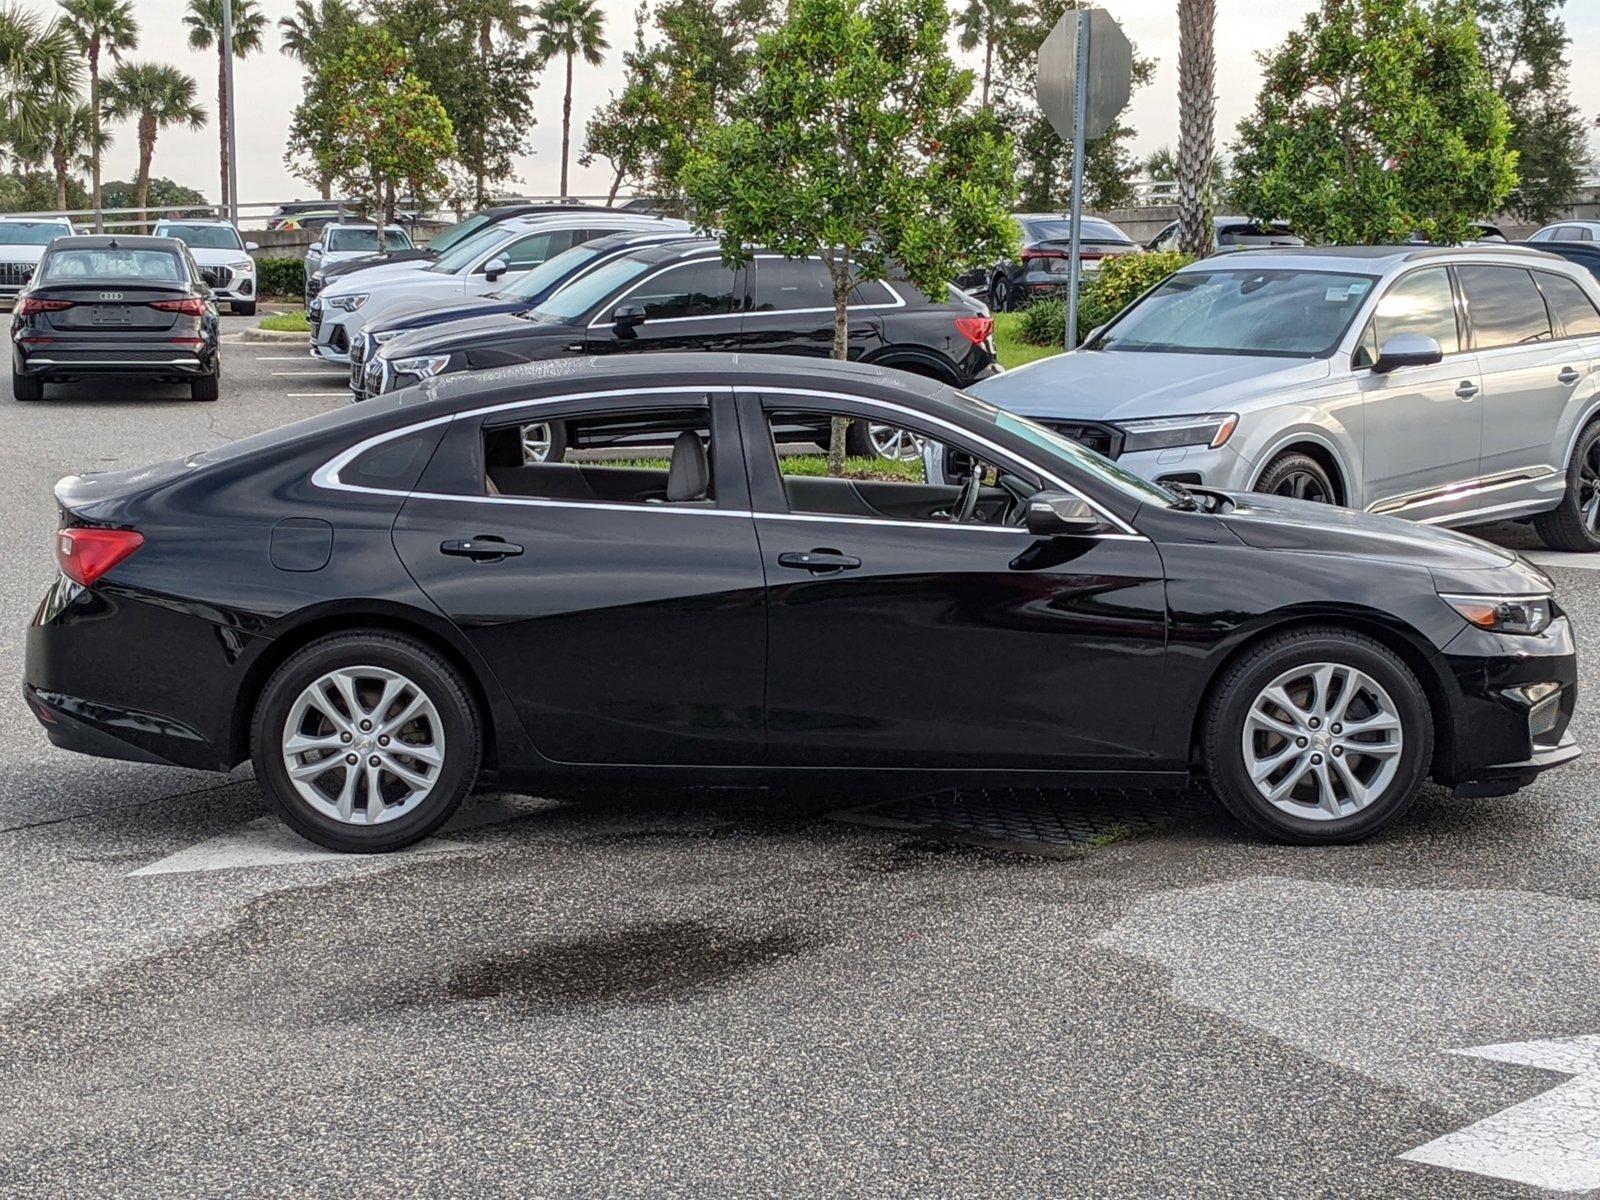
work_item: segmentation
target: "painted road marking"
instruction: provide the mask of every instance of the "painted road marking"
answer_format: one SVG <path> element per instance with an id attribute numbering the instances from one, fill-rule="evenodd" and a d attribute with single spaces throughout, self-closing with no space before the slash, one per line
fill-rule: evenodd
<path id="1" fill-rule="evenodd" d="M 301 838 L 279 822 L 269 817 L 260 817 L 239 828 L 193 845 L 129 873 L 133 877 L 218 871 L 322 862 L 338 862 L 346 866 L 375 861 L 369 856 L 355 856 L 329 851 Z M 472 852 L 475 848 L 442 838 L 432 839 L 382 857 L 385 861 L 395 854 L 407 855 Z"/>
<path id="2" fill-rule="evenodd" d="M 308 353 L 296 355 L 253 355 L 255 361 L 305 363 L 313 357 Z"/>
<path id="3" fill-rule="evenodd" d="M 1529 551 L 1522 554 L 1530 561 L 1541 566 L 1590 570 L 1600 570 L 1600 553 L 1593 554 L 1551 551 Z"/>
<path id="4" fill-rule="evenodd" d="M 348 372 L 325 368 L 320 370 L 290 371 L 271 371 L 270 374 L 275 377 L 325 378 L 337 377 Z"/>
<path id="5" fill-rule="evenodd" d="M 1456 1054 L 1560 1073 L 1573 1078 L 1529 1100 L 1400 1155 L 1405 1160 L 1459 1170 L 1558 1191 L 1583 1191 L 1600 1188 L 1600 1034 L 1520 1043 L 1497 1044 L 1451 1051 Z"/>
<path id="6" fill-rule="evenodd" d="M 348 398 L 350 394 L 348 391 L 322 391 L 306 393 L 286 393 L 286 398 Z"/>

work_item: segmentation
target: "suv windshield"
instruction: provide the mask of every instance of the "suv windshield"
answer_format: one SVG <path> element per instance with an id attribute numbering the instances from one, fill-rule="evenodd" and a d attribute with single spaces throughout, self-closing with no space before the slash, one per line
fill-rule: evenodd
<path id="1" fill-rule="evenodd" d="M 503 299 L 514 300 L 533 299 L 539 297 L 550 288 L 577 272 L 602 255 L 606 251 L 593 249 L 591 245 L 579 245 L 565 251 L 524 272 L 497 294 Z"/>
<path id="2" fill-rule="evenodd" d="M 628 258 L 618 259 L 599 267 L 562 288 L 537 306 L 534 311 L 540 315 L 562 321 L 573 321 L 606 299 L 617 290 L 660 265 L 656 259 Z"/>
<path id="3" fill-rule="evenodd" d="M 333 229 L 326 237 L 329 251 L 342 252 L 354 251 L 377 252 L 377 238 L 375 229 Z M 405 249 L 412 245 L 405 231 L 397 227 L 387 227 L 386 238 L 390 249 Z"/>
<path id="4" fill-rule="evenodd" d="M 1376 282 L 1376 276 L 1295 269 L 1218 269 L 1186 270 L 1167 279 L 1118 318 L 1088 346 L 1094 350 L 1302 357 L 1321 357 L 1333 352 Z"/>
<path id="5" fill-rule="evenodd" d="M 0 244 L 15 245 L 47 245 L 57 238 L 67 236 L 70 231 L 64 224 L 57 222 L 30 222 L 9 221 L 0 223 Z"/>
<path id="6" fill-rule="evenodd" d="M 487 214 L 479 213 L 465 219 L 435 235 L 430 241 L 428 248 L 436 257 L 451 249 L 477 233 L 491 223 L 491 218 Z"/>
<path id="7" fill-rule="evenodd" d="M 236 230 L 226 225 L 192 224 L 166 224 L 156 227 L 155 235 L 178 238 L 191 248 L 243 250 L 243 244 Z"/>
<path id="8" fill-rule="evenodd" d="M 481 229 L 477 234 L 459 242 L 447 252 L 438 256 L 431 269 L 444 273 L 457 273 L 464 270 L 479 258 L 481 254 L 501 243 L 510 240 L 511 234 L 504 226 L 495 225 Z"/>

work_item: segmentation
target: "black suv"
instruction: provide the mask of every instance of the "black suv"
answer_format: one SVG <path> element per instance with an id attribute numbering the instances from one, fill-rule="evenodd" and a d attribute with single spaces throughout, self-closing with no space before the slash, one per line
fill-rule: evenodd
<path id="1" fill-rule="evenodd" d="M 365 366 L 364 394 L 392 391 L 441 374 L 498 367 L 559 357 L 671 350 L 739 351 L 829 356 L 833 341 L 832 287 L 826 267 L 819 258 L 793 259 L 760 251 L 742 268 L 727 267 L 714 240 L 695 239 L 639 247 L 586 273 L 524 312 L 454 321 L 402 335 L 387 343 Z M 903 279 L 857 284 L 849 322 L 850 358 L 924 375 L 955 387 L 964 387 L 997 372 L 992 319 L 983 305 L 948 286 L 942 295 L 928 296 Z M 850 453 L 900 456 L 909 451 L 873 440 L 874 430 L 852 425 Z"/>

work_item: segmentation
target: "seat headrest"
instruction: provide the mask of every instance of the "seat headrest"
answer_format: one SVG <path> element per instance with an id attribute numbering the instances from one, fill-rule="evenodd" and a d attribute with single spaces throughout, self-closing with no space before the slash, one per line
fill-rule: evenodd
<path id="1" fill-rule="evenodd" d="M 667 502 L 685 502 L 705 499 L 710 485 L 710 469 L 704 447 L 698 434 L 690 429 L 679 434 L 673 445 L 666 491 Z"/>

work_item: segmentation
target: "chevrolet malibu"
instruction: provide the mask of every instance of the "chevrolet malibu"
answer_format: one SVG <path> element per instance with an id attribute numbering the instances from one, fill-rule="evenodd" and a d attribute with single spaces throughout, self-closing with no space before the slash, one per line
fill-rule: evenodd
<path id="1" fill-rule="evenodd" d="M 1512 554 L 1461 535 L 1277 496 L 1158 486 L 1041 427 L 926 379 L 876 367 L 773 355 L 668 354 L 544 362 L 444 378 L 155 467 L 70 477 L 57 484 L 59 570 L 28 630 L 25 697 L 53 743 L 89 754 L 223 770 L 249 758 L 273 808 L 300 834 L 339 851 L 390 851 L 434 831 L 484 777 L 502 788 L 548 789 L 583 782 L 952 786 L 1180 786 L 1202 775 L 1241 822 L 1271 837 L 1313 843 L 1361 839 L 1399 818 L 1428 778 L 1469 794 L 1508 794 L 1579 753 L 1567 730 L 1576 699 L 1573 631 L 1545 576 Z M 809 475 L 790 433 L 837 418 L 887 423 L 961 451 L 970 469 L 951 484 Z M 521 429 L 559 419 L 574 433 L 562 457 L 526 462 Z M 571 448 L 627 439 L 659 448 L 628 459 Z M 862 670 L 864 646 L 899 668 Z"/>

